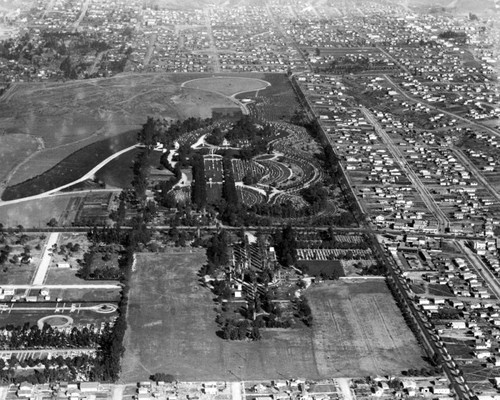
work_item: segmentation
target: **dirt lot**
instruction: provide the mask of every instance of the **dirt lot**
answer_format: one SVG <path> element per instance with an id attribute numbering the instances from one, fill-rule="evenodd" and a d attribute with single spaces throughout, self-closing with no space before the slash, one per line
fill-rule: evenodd
<path id="1" fill-rule="evenodd" d="M 263 340 L 259 342 L 235 342 L 225 341 L 216 336 L 215 312 L 212 293 L 198 284 L 197 271 L 205 260 L 204 251 L 195 251 L 175 254 L 138 254 L 137 269 L 132 278 L 128 316 L 129 326 L 125 339 L 126 352 L 122 364 L 122 381 L 137 382 L 156 372 L 172 373 L 180 380 L 209 380 L 264 379 L 286 377 L 302 377 L 309 378 L 375 375 L 379 373 L 399 373 L 403 369 L 424 367 L 420 351 L 383 282 L 354 284 L 337 283 L 324 287 L 312 288 L 310 296 L 314 304 L 313 310 L 316 324 L 313 329 L 303 328 L 295 330 L 272 329 L 263 331 Z"/>
<path id="2" fill-rule="evenodd" d="M 317 364 L 320 375 L 356 376 L 398 374 L 403 370 L 410 368 L 421 368 L 427 366 L 422 359 L 423 354 L 412 333 L 407 326 L 384 281 L 372 280 L 362 280 L 338 281 L 311 288 L 307 293 L 314 316 L 314 345 Z"/>

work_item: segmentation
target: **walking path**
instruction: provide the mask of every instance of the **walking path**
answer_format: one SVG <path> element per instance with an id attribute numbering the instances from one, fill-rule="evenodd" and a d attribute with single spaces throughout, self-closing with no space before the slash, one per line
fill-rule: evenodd
<path id="1" fill-rule="evenodd" d="M 52 258 L 52 249 L 53 245 L 57 243 L 59 236 L 59 232 L 54 232 L 50 234 L 50 235 L 45 247 L 43 255 L 40 263 L 36 271 L 35 276 L 33 280 L 33 285 L 42 285 L 45 280 L 46 275 L 50 262 Z"/>

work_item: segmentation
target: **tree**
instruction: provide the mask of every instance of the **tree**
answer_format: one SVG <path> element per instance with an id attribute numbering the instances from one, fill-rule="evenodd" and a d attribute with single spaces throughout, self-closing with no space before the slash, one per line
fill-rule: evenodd
<path id="1" fill-rule="evenodd" d="M 175 376 L 170 374 L 162 373 L 156 373 L 152 375 L 151 375 L 149 379 L 154 381 L 157 382 L 161 381 L 170 383 L 175 381 Z"/>
<path id="2" fill-rule="evenodd" d="M 283 228 L 281 232 L 279 231 L 276 232 L 273 238 L 276 249 L 278 260 L 283 266 L 288 266 L 296 264 L 297 258 L 297 242 L 295 237 L 295 233 L 291 225 L 287 225 L 287 226 Z"/>
<path id="3" fill-rule="evenodd" d="M 47 224 L 50 227 L 57 227 L 58 225 L 58 220 L 55 218 L 51 218 Z"/>

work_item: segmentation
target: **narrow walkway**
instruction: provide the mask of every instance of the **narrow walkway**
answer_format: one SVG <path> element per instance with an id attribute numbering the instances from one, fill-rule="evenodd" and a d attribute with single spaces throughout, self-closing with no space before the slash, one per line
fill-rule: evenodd
<path id="1" fill-rule="evenodd" d="M 53 245 L 57 243 L 59 236 L 59 232 L 54 232 L 50 234 L 50 235 L 45 247 L 43 255 L 40 263 L 36 271 L 35 276 L 33 280 L 33 285 L 41 285 L 44 283 L 45 279 L 52 256 L 52 249 Z"/>

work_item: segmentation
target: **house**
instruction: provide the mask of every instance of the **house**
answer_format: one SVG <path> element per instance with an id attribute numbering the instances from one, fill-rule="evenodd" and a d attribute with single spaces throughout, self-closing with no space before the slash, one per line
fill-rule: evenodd
<path id="1" fill-rule="evenodd" d="M 13 296 L 15 293 L 15 289 L 8 288 L 4 288 L 3 291 L 3 295 L 8 296 Z"/>
<path id="2" fill-rule="evenodd" d="M 99 382 L 82 382 L 79 384 L 80 390 L 80 391 L 85 393 L 88 392 L 95 392 L 99 391 Z"/>
<path id="3" fill-rule="evenodd" d="M 34 388 L 35 387 L 31 384 L 27 382 L 24 382 L 19 385 L 19 390 L 18 388 L 17 395 L 18 397 L 22 397 L 29 398 L 33 396 Z"/>
<path id="4" fill-rule="evenodd" d="M 205 394 L 216 395 L 218 392 L 217 386 L 215 382 L 208 382 L 203 384 L 203 389 Z"/>
<path id="5" fill-rule="evenodd" d="M 464 321 L 453 321 L 450 323 L 450 327 L 453 329 L 466 329 L 466 322 Z"/>
<path id="6" fill-rule="evenodd" d="M 57 268 L 66 269 L 67 269 L 71 267 L 69 263 L 57 263 L 56 266 Z"/>

